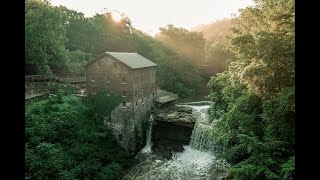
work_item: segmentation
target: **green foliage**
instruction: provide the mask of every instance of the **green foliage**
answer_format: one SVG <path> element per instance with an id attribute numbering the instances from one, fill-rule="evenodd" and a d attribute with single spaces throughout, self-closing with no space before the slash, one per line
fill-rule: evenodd
<path id="1" fill-rule="evenodd" d="M 191 32 L 183 28 L 179 28 L 175 27 L 171 24 L 170 24 L 165 27 L 160 28 L 160 32 L 161 33 L 157 34 L 156 39 L 163 43 L 163 45 L 171 49 L 184 59 L 184 63 L 190 63 L 197 66 L 201 65 L 201 63 L 204 63 L 205 57 L 204 47 L 206 42 L 202 34 L 197 32 Z"/>
<path id="2" fill-rule="evenodd" d="M 66 23 L 68 19 L 67 15 L 57 7 L 51 6 L 49 2 L 45 0 L 41 1 L 31 0 L 27 0 L 25 3 L 25 51 L 26 63 L 25 68 L 26 74 L 47 74 L 52 72 L 55 73 L 63 73 L 66 69 L 65 63 L 68 59 L 68 52 L 65 47 L 65 44 L 67 40 L 66 33 Z"/>
<path id="3" fill-rule="evenodd" d="M 231 28 L 233 24 L 232 19 L 224 18 L 208 24 L 200 25 L 197 27 L 193 28 L 193 31 L 199 32 L 203 33 L 203 37 L 206 39 L 205 56 L 205 65 L 203 75 L 209 77 L 218 73 L 223 72 L 226 68 L 227 63 L 235 58 L 235 54 L 230 50 L 229 39 L 231 35 Z"/>
<path id="4" fill-rule="evenodd" d="M 122 166 L 117 163 L 113 163 L 113 161 L 111 164 L 106 167 L 103 168 L 99 174 L 99 178 L 105 180 L 109 180 L 120 179 L 121 171 L 122 173 L 123 169 Z"/>
<path id="5" fill-rule="evenodd" d="M 68 71 L 70 75 L 77 76 L 84 76 L 85 69 L 84 67 L 87 62 L 87 61 L 91 55 L 92 54 L 81 52 L 83 51 L 77 50 L 75 51 L 70 52 L 70 58 L 68 62 L 67 63 Z"/>
<path id="6" fill-rule="evenodd" d="M 215 42 L 208 47 L 206 53 L 207 68 L 210 69 L 211 73 L 214 74 L 220 73 L 224 71 L 227 64 L 227 62 L 228 62 L 234 59 L 234 53 L 228 49 L 228 47 L 220 42 Z"/>
<path id="7" fill-rule="evenodd" d="M 170 24 L 165 27 L 160 28 L 160 33 L 156 35 L 155 39 L 157 44 L 154 45 L 157 55 L 154 59 L 158 63 L 157 72 L 158 78 L 157 76 L 158 83 L 161 87 L 165 89 L 178 94 L 182 97 L 191 96 L 196 94 L 199 89 L 199 84 L 201 80 L 200 73 L 198 70 L 199 66 L 204 63 L 205 53 L 204 54 L 205 40 L 201 33 L 191 32 L 187 30 L 182 28 L 175 27 Z"/>
<path id="8" fill-rule="evenodd" d="M 25 159 L 26 163 L 25 170 L 25 175 L 26 179 L 98 179 L 102 176 L 116 177 L 120 177 L 122 170 L 130 165 L 130 155 L 119 146 L 116 141 L 110 130 L 101 124 L 96 123 L 91 117 L 86 114 L 88 108 L 79 97 L 68 95 L 70 96 L 59 95 L 53 96 L 46 100 L 34 102 L 26 104 L 25 129 Z"/>
<path id="9" fill-rule="evenodd" d="M 236 57 L 228 65 L 228 70 L 215 76 L 210 80 L 209 85 L 212 89 L 212 93 L 208 96 L 214 103 L 210 110 L 210 121 L 214 123 L 215 142 L 219 145 L 223 145 L 225 150 L 222 154 L 232 166 L 229 173 L 232 179 L 294 179 L 295 170 L 294 161 L 295 154 L 294 150 L 295 142 L 295 87 L 294 82 L 295 78 L 294 61 L 294 1 L 276 1 L 272 0 L 262 1 L 258 0 L 255 6 L 243 9 L 239 17 L 235 18 L 232 38 L 230 46 Z"/>
<path id="10" fill-rule="evenodd" d="M 99 33 L 93 24 L 91 18 L 85 18 L 83 13 L 72 10 L 69 9 L 65 7 L 61 7 L 62 10 L 68 15 L 69 19 L 67 29 L 66 36 L 68 39 L 68 43 L 67 41 L 66 46 L 71 52 L 74 51 L 80 51 L 84 53 L 89 53 L 94 51 L 94 49 L 101 40 L 99 38 Z"/>
<path id="11" fill-rule="evenodd" d="M 100 121 L 105 117 L 108 116 L 110 116 L 112 110 L 119 106 L 122 101 L 122 97 L 117 95 L 109 95 L 107 91 L 103 90 L 99 90 L 96 94 L 89 94 L 86 102 L 87 108 L 88 106 L 87 112 L 89 117 L 93 117 L 93 119 Z"/>
<path id="12" fill-rule="evenodd" d="M 193 73 L 191 73 L 196 71 L 197 70 L 193 67 L 187 68 L 183 68 L 186 66 L 179 66 L 181 67 L 174 66 L 170 63 L 167 63 L 159 62 L 157 69 L 157 84 L 162 88 L 171 92 L 179 94 L 180 97 L 184 97 L 194 95 L 197 91 L 198 86 L 201 79 L 202 78 L 198 75 L 200 74 Z M 189 76 L 189 74 L 193 74 L 191 75 Z M 189 77 L 189 78 L 185 78 L 185 77 Z"/>
<path id="13" fill-rule="evenodd" d="M 68 94 L 75 94 L 79 92 L 80 88 L 81 87 L 69 84 L 52 83 L 48 83 L 48 89 L 51 94 L 61 93 Z"/>
<path id="14" fill-rule="evenodd" d="M 293 157 L 290 157 L 288 161 L 285 163 L 281 165 L 283 175 L 283 179 L 287 180 L 292 179 L 294 179 L 295 175 L 295 156 L 291 156 Z"/>

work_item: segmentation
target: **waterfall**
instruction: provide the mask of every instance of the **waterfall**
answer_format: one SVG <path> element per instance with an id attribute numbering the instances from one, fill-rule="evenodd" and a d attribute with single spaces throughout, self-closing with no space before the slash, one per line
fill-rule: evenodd
<path id="1" fill-rule="evenodd" d="M 192 108 L 196 110 L 196 112 L 200 113 L 200 115 L 198 119 L 197 120 L 192 133 L 190 145 L 194 148 L 200 150 L 204 151 L 205 150 L 211 150 L 213 147 L 213 140 L 212 127 L 209 123 L 208 119 L 208 115 L 207 112 L 210 106 L 208 105 L 204 106 L 200 106 L 200 107 L 195 106 L 191 106 Z"/>
<path id="2" fill-rule="evenodd" d="M 152 144 L 151 140 L 152 136 L 152 128 L 153 124 L 154 116 L 153 114 L 150 114 L 149 121 L 149 128 L 147 129 L 146 138 L 146 143 L 145 147 L 140 151 L 143 153 L 150 153 L 152 152 L 151 148 Z"/>
<path id="3" fill-rule="evenodd" d="M 194 148 L 203 151 L 209 151 L 214 149 L 213 133 L 212 132 L 213 127 L 209 125 L 203 123 L 197 122 L 194 127 L 191 138 L 190 145 Z"/>
<path id="4" fill-rule="evenodd" d="M 150 116 L 150 123 L 147 133 L 147 140 L 146 145 L 142 150 L 148 157 L 146 158 L 134 167 L 124 176 L 123 180 L 185 180 L 189 179 L 194 180 L 221 179 L 226 178 L 227 170 L 230 166 L 225 160 L 217 159 L 212 150 L 213 145 L 212 126 L 209 124 L 207 112 L 210 106 L 206 105 L 197 106 L 195 105 L 180 105 L 183 106 L 188 106 L 194 109 L 193 113 L 197 115 L 198 118 L 194 127 L 191 138 L 190 145 L 184 147 L 184 152 L 177 152 L 173 153 L 172 158 L 169 160 L 155 154 L 151 153 L 151 134 L 153 117 Z"/>
<path id="5" fill-rule="evenodd" d="M 211 105 L 203 105 L 199 106 L 195 105 L 180 105 L 182 106 L 186 106 L 190 107 L 195 110 L 194 111 L 193 113 L 197 115 L 197 119 L 193 130 L 192 133 L 190 144 L 192 148 L 203 151 L 209 151 L 214 149 L 213 132 L 213 128 L 210 124 L 208 120 L 208 114 L 207 112 L 210 106 Z"/>
<path id="6" fill-rule="evenodd" d="M 215 139 L 213 129 L 214 131 L 214 121 L 213 123 L 209 123 L 208 114 L 207 112 L 210 106 L 208 105 L 202 106 L 198 106 L 190 105 L 188 106 L 194 109 L 196 114 L 198 114 L 198 118 L 193 129 L 190 143 L 191 147 L 202 151 L 208 151 L 216 153 L 222 153 L 224 148 L 222 144 L 218 144 L 213 140 Z"/>

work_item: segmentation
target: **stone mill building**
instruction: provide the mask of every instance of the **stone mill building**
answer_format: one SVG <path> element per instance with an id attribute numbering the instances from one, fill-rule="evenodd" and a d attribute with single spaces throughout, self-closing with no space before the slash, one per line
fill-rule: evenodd
<path id="1" fill-rule="evenodd" d="M 111 117 L 105 117 L 105 124 L 111 128 L 119 143 L 123 147 L 128 150 L 136 150 L 137 146 L 143 145 L 144 130 L 144 126 L 148 119 L 151 111 L 154 105 L 155 88 L 156 78 L 156 64 L 137 53 L 117 52 L 106 52 L 86 64 L 86 89 L 87 93 L 95 94 L 98 89 L 104 89 L 109 93 L 121 95 L 123 98 L 123 103 L 111 112 Z"/>

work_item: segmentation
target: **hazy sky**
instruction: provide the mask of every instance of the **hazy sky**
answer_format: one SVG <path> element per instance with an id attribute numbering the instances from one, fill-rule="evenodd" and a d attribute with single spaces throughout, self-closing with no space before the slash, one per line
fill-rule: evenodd
<path id="1" fill-rule="evenodd" d="M 112 11 L 116 10 L 126 14 L 132 22 L 133 26 L 153 36 L 158 31 L 159 27 L 163 27 L 168 24 L 172 24 L 178 27 L 182 27 L 189 29 L 200 24 L 206 24 L 225 17 L 231 17 L 231 14 L 236 14 L 239 9 L 252 4 L 252 0 L 51 0 L 52 5 L 63 5 L 71 9 L 79 11 L 85 14 L 85 16 L 92 16 L 96 13 L 101 13 L 104 8 Z"/>

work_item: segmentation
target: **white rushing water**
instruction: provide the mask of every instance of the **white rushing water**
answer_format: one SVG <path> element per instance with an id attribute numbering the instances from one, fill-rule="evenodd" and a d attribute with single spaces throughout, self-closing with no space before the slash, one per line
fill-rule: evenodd
<path id="1" fill-rule="evenodd" d="M 194 112 L 195 114 L 199 114 L 200 117 L 201 118 L 196 121 L 199 122 L 199 121 L 205 123 L 209 122 L 208 121 L 208 112 L 207 114 L 209 107 L 210 109 L 210 105 L 204 105 L 200 106 L 192 105 L 179 105 L 181 106 L 185 106 L 190 107 L 194 110 L 195 110 Z"/>
<path id="2" fill-rule="evenodd" d="M 193 130 L 190 145 L 184 147 L 183 152 L 177 152 L 172 154 L 172 159 L 168 160 L 151 153 L 151 140 L 152 122 L 147 133 L 147 142 L 145 147 L 140 152 L 149 153 L 147 158 L 130 170 L 124 179 L 131 180 L 198 180 L 221 179 L 225 175 L 224 172 L 230 166 L 225 161 L 217 159 L 213 153 L 208 150 L 211 145 L 210 136 L 208 133 L 211 132 L 209 128 L 213 128 L 208 123 L 208 116 L 207 112 L 210 105 L 203 105 L 199 106 L 193 105 L 180 105 L 183 106 L 188 106 L 192 108 L 195 115 L 196 113 L 198 118 Z M 209 135 L 209 138 L 205 137 Z M 216 172 L 220 171 L 220 173 Z"/>
<path id="3" fill-rule="evenodd" d="M 187 106 L 193 108 L 195 111 L 192 113 L 199 114 L 199 117 L 196 122 L 193 130 L 192 133 L 190 144 L 193 148 L 203 151 L 210 151 L 217 150 L 221 147 L 217 147 L 214 142 L 213 125 L 209 123 L 208 110 L 210 107 L 210 105 L 204 105 L 200 106 L 192 105 L 184 105 L 182 106 Z"/>
<path id="4" fill-rule="evenodd" d="M 215 156 L 208 152 L 204 152 L 194 149 L 189 146 L 184 146 L 184 151 L 181 153 L 174 153 L 171 160 L 160 159 L 156 156 L 152 155 L 132 169 L 130 173 L 126 175 L 125 179 L 136 180 L 198 180 L 205 180 L 210 179 L 210 174 L 211 168 L 215 160 Z"/>
<path id="5" fill-rule="evenodd" d="M 152 132 L 152 128 L 153 124 L 154 116 L 153 114 L 150 114 L 149 123 L 149 128 L 147 130 L 146 139 L 146 143 L 145 147 L 140 151 L 143 153 L 150 153 L 153 151 L 151 150 L 152 144 L 151 140 Z"/>

